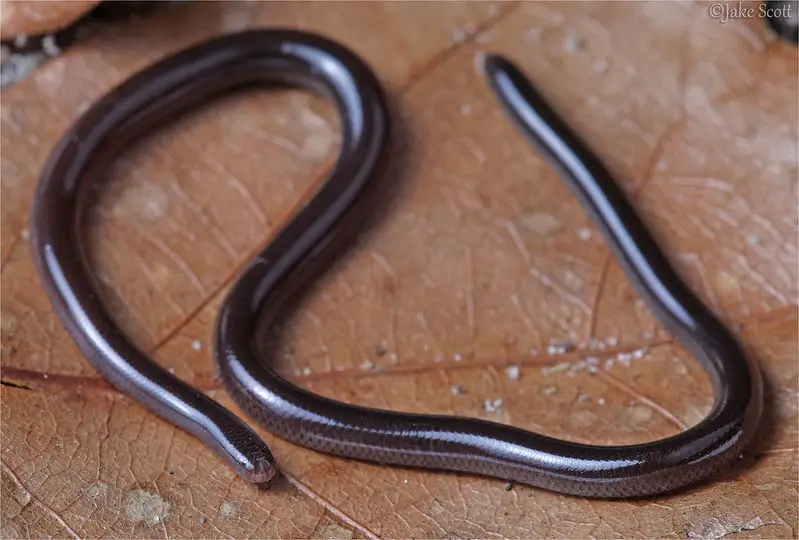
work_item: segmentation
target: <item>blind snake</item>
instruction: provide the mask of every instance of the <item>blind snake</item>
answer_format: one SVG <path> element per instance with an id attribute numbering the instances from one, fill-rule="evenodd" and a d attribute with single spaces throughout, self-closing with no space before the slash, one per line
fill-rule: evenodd
<path id="1" fill-rule="evenodd" d="M 32 213 L 31 240 L 37 269 L 50 300 L 79 349 L 113 385 L 159 415 L 201 440 L 248 482 L 267 486 L 278 470 L 269 448 L 250 427 L 222 406 L 151 361 L 118 327 L 96 290 L 80 234 L 85 217 L 87 189 L 98 181 L 117 155 L 141 137 L 195 107 L 241 86 L 256 84 L 299 86 L 326 94 L 338 108 L 342 126 L 341 154 L 326 182 L 239 277 L 222 305 L 215 332 L 215 359 L 220 376 L 234 401 L 268 431 L 297 444 L 331 454 L 375 462 L 479 474 L 578 496 L 616 498 L 658 494 L 697 483 L 733 463 L 752 439 L 762 411 L 762 384 L 759 371 L 721 323 L 683 283 L 602 163 L 556 114 L 511 61 L 495 54 L 484 57 L 483 68 L 491 88 L 516 126 L 560 174 L 598 226 L 629 279 L 665 327 L 700 361 L 710 375 L 715 395 L 714 407 L 702 422 L 672 437 L 629 446 L 599 446 L 560 440 L 514 427 L 472 418 L 391 412 L 342 403 L 316 395 L 287 381 L 264 360 L 255 339 L 262 329 L 275 324 L 285 303 L 325 269 L 336 246 L 344 246 L 359 223 L 359 212 L 352 211 L 371 184 L 386 156 L 389 114 L 379 82 L 364 61 L 343 46 L 318 35 L 272 28 L 218 37 L 173 55 L 138 73 L 102 98 L 76 121 L 52 152 L 41 175 Z"/>

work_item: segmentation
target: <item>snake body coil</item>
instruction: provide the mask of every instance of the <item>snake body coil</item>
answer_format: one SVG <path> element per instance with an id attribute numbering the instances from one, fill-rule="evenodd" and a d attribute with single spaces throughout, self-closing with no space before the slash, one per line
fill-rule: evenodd
<path id="1" fill-rule="evenodd" d="M 250 428 L 225 408 L 155 364 L 118 328 L 96 293 L 80 238 L 85 192 L 120 153 L 141 137 L 183 113 L 239 86 L 266 83 L 299 86 L 325 93 L 337 105 L 342 121 L 341 154 L 327 181 L 243 273 L 222 305 L 215 336 L 216 362 L 224 384 L 237 403 L 268 430 L 297 444 L 338 455 L 384 463 L 475 473 L 581 496 L 622 497 L 656 494 L 689 485 L 711 475 L 737 458 L 752 436 L 762 413 L 761 375 L 732 336 L 680 280 L 604 166 L 550 108 L 519 71 L 501 56 L 487 56 L 484 71 L 497 97 L 517 126 L 564 178 L 599 227 L 627 275 L 661 322 L 701 361 L 711 377 L 716 397 L 713 409 L 701 423 L 677 435 L 654 442 L 624 446 L 596 446 L 563 441 L 513 427 L 470 418 L 399 413 L 345 404 L 310 393 L 281 377 L 257 352 L 255 335 L 279 318 L 284 301 L 324 270 L 333 246 L 345 244 L 353 231 L 343 225 L 359 218 L 352 210 L 370 184 L 385 153 L 389 118 L 380 85 L 369 68 L 353 53 L 324 37 L 288 30 L 256 30 L 214 39 L 167 58 L 131 78 L 87 110 L 52 152 L 41 177 L 32 215 L 32 245 L 37 267 L 51 301 L 80 350 L 111 383 L 153 411 L 203 441 L 250 483 L 267 484 L 278 470 L 268 448 Z"/>

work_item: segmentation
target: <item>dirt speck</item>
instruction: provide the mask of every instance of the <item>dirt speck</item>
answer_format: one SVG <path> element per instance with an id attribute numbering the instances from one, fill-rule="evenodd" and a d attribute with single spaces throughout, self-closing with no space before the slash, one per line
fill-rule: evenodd
<path id="1" fill-rule="evenodd" d="M 224 15 L 222 19 L 222 24 L 225 31 L 231 32 L 242 31 L 251 25 L 251 17 L 248 11 L 239 9 L 234 9 Z"/>
<path id="2" fill-rule="evenodd" d="M 519 380 L 520 376 L 520 370 L 519 366 L 508 366 L 505 371 L 507 376 L 511 381 L 515 381 Z"/>
<path id="3" fill-rule="evenodd" d="M 0 314 L 0 327 L 2 330 L 4 335 L 7 337 L 15 332 L 19 326 L 17 317 L 6 310 L 6 311 Z"/>
<path id="4" fill-rule="evenodd" d="M 542 374 L 545 376 L 551 375 L 560 372 L 564 371 L 569 370 L 570 364 L 565 362 L 564 363 L 560 363 L 554 366 L 545 368 L 542 369 Z"/>
<path id="5" fill-rule="evenodd" d="M 328 154 L 334 143 L 334 138 L 331 132 L 326 132 L 322 133 L 312 133 L 304 140 L 300 150 L 300 154 L 311 162 L 318 162 L 323 160 Z"/>
<path id="6" fill-rule="evenodd" d="M 575 410 L 577 411 L 570 413 L 567 419 L 567 426 L 571 429 L 579 430 L 580 429 L 585 429 L 597 422 L 596 414 L 589 410 Z"/>
<path id="7" fill-rule="evenodd" d="M 649 407 L 640 405 L 636 405 L 628 408 L 627 414 L 629 418 L 633 424 L 644 424 L 648 422 L 651 418 L 653 414 L 653 410 Z"/>
<path id="8" fill-rule="evenodd" d="M 138 489 L 130 492 L 126 495 L 123 502 L 123 506 L 127 519 L 134 523 L 140 523 L 152 527 L 164 521 L 168 516 L 172 507 L 172 502 L 168 501 L 157 494 L 142 489 Z"/>
<path id="9" fill-rule="evenodd" d="M 563 48 L 564 52 L 569 53 L 573 53 L 579 50 L 583 47 L 583 42 L 582 38 L 578 35 L 573 33 L 569 33 L 565 38 L 563 44 Z"/>
<path id="10" fill-rule="evenodd" d="M 236 506 L 232 503 L 226 500 L 225 500 L 220 504 L 219 511 L 219 516 L 224 519 L 232 519 L 236 517 L 237 511 Z"/>
<path id="11" fill-rule="evenodd" d="M 309 109 L 304 107 L 299 114 L 299 123 L 307 130 L 307 134 L 299 149 L 299 154 L 304 158 L 313 163 L 322 161 L 326 158 L 337 139 L 337 134 L 325 119 Z"/>
<path id="12" fill-rule="evenodd" d="M 503 404 L 503 400 L 500 398 L 493 399 L 495 400 L 487 399 L 484 402 L 484 407 L 483 407 L 486 412 L 489 412 L 501 414 L 503 412 L 501 408 Z"/>
<path id="13" fill-rule="evenodd" d="M 174 273 L 166 265 L 159 261 L 155 261 L 150 265 L 149 272 L 149 277 L 154 286 L 161 288 L 167 287 L 171 280 Z"/>
<path id="14" fill-rule="evenodd" d="M 110 490 L 110 485 L 102 482 L 98 482 L 89 486 L 87 490 L 87 495 L 91 500 L 96 502 L 104 500 L 107 496 Z"/>
<path id="15" fill-rule="evenodd" d="M 718 287 L 721 293 L 726 296 L 736 295 L 740 290 L 741 285 L 738 279 L 734 276 L 724 271 L 721 271 L 716 275 L 715 280 Z"/>
<path id="16" fill-rule="evenodd" d="M 484 52 L 479 52 L 475 54 L 473 62 L 474 67 L 477 74 L 482 76 L 485 75 L 485 68 L 484 64 L 486 55 Z"/>
<path id="17" fill-rule="evenodd" d="M 468 391 L 462 386 L 457 385 L 453 385 L 450 390 L 452 395 L 465 395 Z"/>
<path id="18" fill-rule="evenodd" d="M 47 56 L 40 51 L 26 53 L 6 52 L 0 66 L 0 90 L 9 87 L 19 82 L 28 76 L 42 64 L 46 61 Z"/>
<path id="19" fill-rule="evenodd" d="M 549 234 L 557 230 L 562 227 L 562 222 L 550 213 L 544 212 L 531 212 L 522 216 L 521 219 L 522 224 L 528 229 L 536 233 L 543 235 Z"/>
<path id="20" fill-rule="evenodd" d="M 327 523 L 316 528 L 311 536 L 312 539 L 331 540 L 347 540 L 353 538 L 353 531 L 345 528 L 335 523 Z"/>
<path id="21" fill-rule="evenodd" d="M 134 218 L 149 222 L 155 221 L 166 213 L 168 205 L 168 196 L 164 188 L 158 184 L 149 182 L 130 186 L 122 192 L 112 208 L 112 215 L 116 218 L 121 219 Z"/>
<path id="22" fill-rule="evenodd" d="M 749 234 L 747 237 L 747 243 L 752 246 L 756 245 L 760 245 L 762 242 L 762 240 L 758 235 L 754 234 Z"/>
<path id="23" fill-rule="evenodd" d="M 56 57 L 62 52 L 56 41 L 55 36 L 51 35 L 46 35 L 42 40 L 42 50 L 47 56 L 52 57 Z"/>
<path id="24" fill-rule="evenodd" d="M 566 354 L 574 349 L 574 345 L 569 342 L 554 342 L 549 345 L 546 352 L 550 355 Z"/>
<path id="25" fill-rule="evenodd" d="M 607 61 L 603 59 L 598 59 L 600 60 L 595 61 L 593 65 L 593 71 L 597 74 L 601 74 L 605 73 L 608 69 L 609 65 Z"/>

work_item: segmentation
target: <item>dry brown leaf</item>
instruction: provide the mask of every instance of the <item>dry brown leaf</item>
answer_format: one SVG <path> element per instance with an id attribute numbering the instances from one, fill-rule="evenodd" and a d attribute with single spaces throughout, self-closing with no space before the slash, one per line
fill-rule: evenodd
<path id="1" fill-rule="evenodd" d="M 101 0 L 85 0 L 51 1 L 46 2 L 29 0 L 0 0 L 0 37 L 4 42 L 19 37 L 24 39 L 28 35 L 36 36 L 63 29 L 87 13 L 98 4 Z"/>
<path id="2" fill-rule="evenodd" d="M 48 64 L 5 94 L 2 103 L 2 537 L 286 537 L 299 538 L 426 537 L 516 537 L 789 538 L 797 536 L 797 53 L 768 35 L 760 20 L 719 23 L 707 17 L 706 6 L 668 3 L 357 3 L 255 3 L 178 4 L 144 20 L 117 25 Z M 286 475 L 267 493 L 247 485 L 196 440 L 152 415 L 105 383 L 76 350 L 51 309 L 34 274 L 24 230 L 38 174 L 50 149 L 78 114 L 107 89 L 157 58 L 216 33 L 266 25 L 287 25 L 324 32 L 362 53 L 385 83 L 396 111 L 395 201 L 368 236 L 324 279 L 276 336 L 283 372 L 310 390 L 345 401 L 400 410 L 470 415 L 518 425 L 572 440 L 625 444 L 666 436 L 698 422 L 711 406 L 713 396 L 705 373 L 659 326 L 636 296 L 587 217 L 557 176 L 515 132 L 474 66 L 481 52 L 498 51 L 516 59 L 554 104 L 607 160 L 689 284 L 732 326 L 766 371 L 767 405 L 763 434 L 751 457 L 712 482 L 675 495 L 634 502 L 587 501 L 473 476 L 385 467 L 322 455 L 264 434 Z M 214 376 L 209 349 L 216 310 L 235 275 L 315 183 L 336 155 L 338 122 L 327 103 L 304 94 L 263 92 L 226 100 L 154 135 L 118 161 L 101 196 L 90 232 L 95 266 L 120 322 L 159 361 L 228 406 L 233 406 Z M 576 346 L 564 354 L 549 346 L 564 341 Z"/>

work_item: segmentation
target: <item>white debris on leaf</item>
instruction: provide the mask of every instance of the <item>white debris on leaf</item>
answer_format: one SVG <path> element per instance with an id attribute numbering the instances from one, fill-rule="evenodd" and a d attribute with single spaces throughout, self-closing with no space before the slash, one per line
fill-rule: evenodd
<path id="1" fill-rule="evenodd" d="M 122 502 L 127 520 L 134 524 L 142 524 L 148 527 L 151 527 L 160 523 L 168 517 L 173 505 L 171 501 L 163 498 L 158 494 L 140 489 L 136 489 L 128 493 Z"/>
<path id="2" fill-rule="evenodd" d="M 519 366 L 510 366 L 505 370 L 506 374 L 511 381 L 515 381 L 519 380 L 520 376 L 520 370 Z"/>
<path id="3" fill-rule="evenodd" d="M 251 16 L 246 10 L 231 10 L 222 17 L 222 21 L 223 29 L 227 32 L 234 32 L 243 30 L 250 26 L 251 22 Z"/>
<path id="4" fill-rule="evenodd" d="M 364 370 L 369 370 L 374 369 L 375 365 L 371 361 L 367 360 L 362 363 L 360 367 L 360 368 Z"/>
<path id="5" fill-rule="evenodd" d="M 569 369 L 570 364 L 564 362 L 551 367 L 545 368 L 542 370 L 542 374 L 546 376 L 563 371 Z"/>
<path id="6" fill-rule="evenodd" d="M 485 75 L 485 66 L 484 64 L 486 56 L 485 52 L 479 52 L 475 54 L 474 61 L 474 67 L 478 75 L 483 76 Z"/>
<path id="7" fill-rule="evenodd" d="M 5 58 L 0 66 L 0 89 L 3 89 L 19 82 L 29 75 L 40 65 L 46 61 L 47 57 L 42 53 L 38 51 L 27 53 L 11 53 Z"/>
<path id="8" fill-rule="evenodd" d="M 548 346 L 547 351 L 548 354 L 553 355 L 564 354 L 570 351 L 574 348 L 573 344 L 569 342 L 561 342 L 559 343 L 552 343 Z"/>
<path id="9" fill-rule="evenodd" d="M 310 368 L 306 366 L 302 368 L 302 374 L 305 376 L 307 376 L 311 374 L 312 372 Z"/>
<path id="10" fill-rule="evenodd" d="M 62 50 L 58 45 L 56 41 L 55 36 L 51 35 L 46 35 L 42 40 L 41 44 L 42 50 L 47 56 L 51 57 L 55 57 L 61 54 Z"/>
<path id="11" fill-rule="evenodd" d="M 617 358 L 618 362 L 622 364 L 626 367 L 630 367 L 631 365 L 632 354 L 623 352 L 618 354 L 616 358 Z"/>
<path id="12" fill-rule="evenodd" d="M 502 412 L 501 407 L 503 404 L 503 400 L 500 398 L 493 399 L 495 400 L 487 399 L 484 402 L 484 410 L 487 412 L 495 412 L 501 414 Z"/>
<path id="13" fill-rule="evenodd" d="M 581 49 L 583 45 L 583 41 L 581 37 L 574 33 L 568 33 L 565 38 L 563 44 L 563 48 L 564 52 L 568 53 L 572 53 L 577 51 Z"/>
<path id="14" fill-rule="evenodd" d="M 466 389 L 462 386 L 457 385 L 453 385 L 450 389 L 452 395 L 464 395 L 467 393 Z"/>
<path id="15" fill-rule="evenodd" d="M 194 340 L 191 345 L 192 347 L 195 351 L 199 351 L 202 350 L 202 343 L 198 340 Z"/>
<path id="16" fill-rule="evenodd" d="M 593 63 L 593 71 L 597 74 L 602 74 L 606 72 L 609 66 L 607 61 L 603 59 L 600 59 Z"/>
<path id="17" fill-rule="evenodd" d="M 749 234 L 747 237 L 747 243 L 750 245 L 757 245 L 761 244 L 761 239 L 758 235 L 754 234 Z"/>

